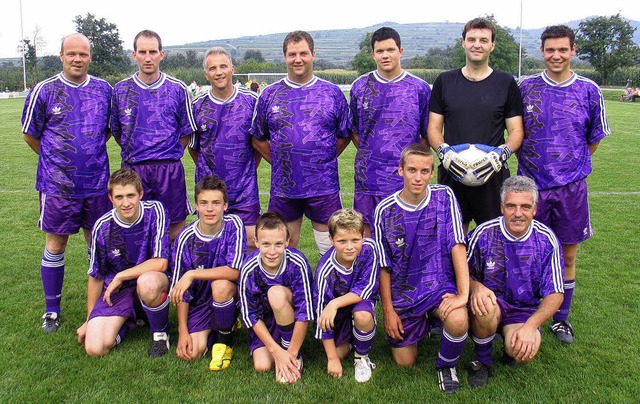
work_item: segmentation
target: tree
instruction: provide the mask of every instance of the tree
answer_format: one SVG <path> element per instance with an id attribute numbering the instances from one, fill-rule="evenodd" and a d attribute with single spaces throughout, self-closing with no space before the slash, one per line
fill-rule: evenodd
<path id="1" fill-rule="evenodd" d="M 616 69 L 632 66 L 638 59 L 640 52 L 640 48 L 632 41 L 636 28 L 631 26 L 629 22 L 621 17 L 619 13 L 614 16 L 607 17 L 603 16 L 591 18 L 580 23 L 578 32 L 576 36 L 577 52 L 580 59 L 589 61 L 595 70 L 599 73 L 602 85 L 606 85 L 609 77 Z"/>
<path id="2" fill-rule="evenodd" d="M 518 65 L 519 45 L 515 40 L 510 32 L 507 28 L 499 26 L 493 15 L 488 15 L 484 17 L 492 22 L 496 26 L 495 48 L 490 57 L 489 64 L 491 67 L 497 70 L 514 74 L 518 73 Z M 452 54 L 452 66 L 462 66 L 466 63 L 466 58 L 462 44 L 462 39 L 460 38 L 455 43 Z"/>
<path id="3" fill-rule="evenodd" d="M 250 49 L 245 52 L 243 59 L 246 62 L 250 61 L 248 60 L 253 60 L 259 63 L 261 63 L 265 62 L 265 60 L 260 50 L 252 49 Z"/>
<path id="4" fill-rule="evenodd" d="M 87 13 L 86 17 L 76 16 L 73 21 L 76 25 L 76 31 L 85 35 L 90 41 L 92 45 L 92 62 L 90 66 L 90 72 L 97 76 L 103 77 L 116 75 L 120 73 L 125 73 L 129 71 L 131 67 L 130 59 L 126 55 L 122 46 L 123 42 L 120 38 L 119 32 L 116 25 L 103 18 L 97 19 L 92 13 Z"/>
<path id="5" fill-rule="evenodd" d="M 363 74 L 372 71 L 376 69 L 376 64 L 372 56 L 372 52 L 371 39 L 372 33 L 368 32 L 363 40 L 359 43 L 359 53 L 356 55 L 351 63 L 353 69 L 355 69 L 359 74 Z"/>

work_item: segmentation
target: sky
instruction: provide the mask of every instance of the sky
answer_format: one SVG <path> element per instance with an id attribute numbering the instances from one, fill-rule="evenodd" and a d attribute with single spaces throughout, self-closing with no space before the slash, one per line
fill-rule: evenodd
<path id="1" fill-rule="evenodd" d="M 142 29 L 150 29 L 159 33 L 165 46 L 220 39 L 288 32 L 299 29 L 309 31 L 351 28 L 362 28 L 388 21 L 399 23 L 448 22 L 465 22 L 475 17 L 493 14 L 500 26 L 519 28 L 521 15 L 523 28 L 532 29 L 595 16 L 610 16 L 619 13 L 626 19 L 640 20 L 640 0 L 490 0 L 462 0 L 446 1 L 394 0 L 388 3 L 377 0 L 322 0 L 306 4 L 283 0 L 244 0 L 237 3 L 212 1 L 188 0 L 155 2 L 128 0 L 73 1 L 67 0 L 3 0 L 0 27 L 0 58 L 19 57 L 18 48 L 21 37 L 32 39 L 36 28 L 44 42 L 44 50 L 38 49 L 39 56 L 58 54 L 62 37 L 75 31 L 73 20 L 77 15 L 85 16 L 88 12 L 117 26 L 125 49 L 131 49 L 134 36 Z M 160 3 L 178 7 L 163 7 Z M 22 12 L 22 35 L 21 30 L 21 8 Z"/>

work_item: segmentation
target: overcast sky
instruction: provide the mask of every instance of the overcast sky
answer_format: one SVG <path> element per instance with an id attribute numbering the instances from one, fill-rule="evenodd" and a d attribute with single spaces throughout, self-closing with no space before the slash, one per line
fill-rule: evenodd
<path id="1" fill-rule="evenodd" d="M 361 28 L 388 21 L 399 23 L 443 22 L 465 22 L 475 17 L 493 14 L 500 25 L 515 28 L 520 26 L 520 4 L 523 3 L 522 26 L 526 29 L 537 28 L 598 15 L 609 16 L 619 12 L 625 19 L 640 20 L 640 0 L 489 0 L 483 2 L 476 0 L 431 1 L 409 0 L 322 0 L 309 2 L 277 0 L 248 0 L 235 2 L 208 0 L 173 0 L 158 2 L 127 0 L 72 1 L 62 0 L 3 0 L 0 27 L 0 57 L 20 57 L 17 48 L 21 39 L 20 6 L 22 2 L 22 17 L 24 38 L 33 38 L 35 28 L 46 42 L 45 51 L 39 50 L 39 55 L 59 54 L 60 39 L 75 30 L 73 19 L 78 15 L 86 16 L 88 12 L 117 25 L 125 49 L 131 49 L 133 37 L 142 29 L 150 29 L 159 32 L 165 45 L 180 45 L 191 42 L 284 32 L 299 29 L 307 31 L 346 28 Z"/>

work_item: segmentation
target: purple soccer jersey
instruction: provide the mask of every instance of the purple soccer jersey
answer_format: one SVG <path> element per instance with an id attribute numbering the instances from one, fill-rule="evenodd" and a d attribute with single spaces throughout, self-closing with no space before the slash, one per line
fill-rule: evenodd
<path id="1" fill-rule="evenodd" d="M 451 257 L 451 251 L 456 244 L 466 244 L 459 207 L 451 189 L 441 185 L 428 185 L 426 197 L 417 207 L 406 203 L 399 198 L 400 191 L 384 199 L 377 207 L 374 213 L 374 224 L 372 228 L 376 244 L 376 254 L 381 270 L 386 267 L 391 277 L 392 305 L 401 319 L 427 312 L 440 302 L 443 290 L 457 291 L 454 268 Z"/>
<path id="2" fill-rule="evenodd" d="M 181 230 L 174 243 L 173 248 L 171 271 L 172 271 L 172 278 L 171 289 L 175 286 L 180 278 L 189 270 L 204 270 L 222 266 L 228 266 L 239 270 L 242 264 L 246 247 L 245 233 L 243 224 L 238 216 L 231 214 L 223 215 L 222 229 L 214 236 L 202 234 L 198 228 L 199 219 Z M 194 281 L 184 295 L 183 300 L 192 305 L 199 305 L 212 300 L 211 281 Z"/>
<path id="3" fill-rule="evenodd" d="M 540 300 L 553 293 L 564 293 L 563 278 L 563 264 L 561 247 L 553 232 L 546 225 L 534 220 L 525 234 L 519 238 L 513 237 L 506 229 L 503 216 L 482 224 L 472 231 L 469 237 L 469 246 L 467 254 L 471 278 L 481 283 L 494 292 L 497 297 L 516 307 L 529 308 L 538 308 Z"/>
<path id="4" fill-rule="evenodd" d="M 321 259 L 316 270 L 314 282 L 314 297 L 315 315 L 316 321 L 328 303 L 334 299 L 352 292 L 364 300 L 378 301 L 378 279 L 379 275 L 373 240 L 367 238 L 364 242 L 360 253 L 349 269 L 345 268 L 337 261 L 335 248 L 331 248 Z M 315 335 L 316 339 L 334 339 L 334 329 L 324 332 L 316 323 Z M 350 311 L 351 307 L 341 309 Z"/>
<path id="5" fill-rule="evenodd" d="M 193 104 L 193 109 L 197 130 L 195 140 L 192 148 L 198 151 L 198 158 L 195 174 L 196 183 L 206 176 L 214 174 L 224 180 L 227 185 L 230 208 L 253 206 L 259 204 L 259 200 L 255 154 L 251 144 L 250 128 L 257 97 L 255 93 L 245 89 L 234 89 L 233 93 L 229 99 L 223 101 L 215 97 L 211 91 L 202 94 L 195 98 Z"/>
<path id="6" fill-rule="evenodd" d="M 350 93 L 350 129 L 358 134 L 358 147 L 355 159 L 355 191 L 371 195 L 386 196 L 403 188 L 403 179 L 396 173 L 402 150 L 407 146 L 414 143 L 420 143 L 422 137 L 426 137 L 431 90 L 427 82 L 403 70 L 399 76 L 391 80 L 386 80 L 375 71 L 362 76 L 353 83 Z"/>
<path id="7" fill-rule="evenodd" d="M 110 111 L 113 88 L 105 81 L 89 75 L 83 83 L 79 84 L 69 81 L 61 73 L 35 85 L 26 98 L 22 118 L 22 132 L 41 141 L 36 181 L 36 189 L 44 194 L 72 198 L 85 198 L 106 194 L 109 175 L 109 164 L 106 146 L 106 136 L 110 129 Z"/>
<path id="8" fill-rule="evenodd" d="M 239 293 L 240 299 L 242 320 L 247 328 L 251 328 L 260 320 L 265 321 L 265 317 L 273 316 L 267 297 L 268 290 L 273 286 L 280 285 L 288 288 L 292 291 L 295 321 L 313 321 L 313 306 L 312 277 L 310 265 L 303 253 L 293 247 L 287 247 L 281 265 L 276 274 L 268 273 L 262 266 L 259 250 L 252 252 L 243 263 L 240 273 Z"/>
<path id="9" fill-rule="evenodd" d="M 134 223 L 126 223 L 119 219 L 115 209 L 102 216 L 95 224 L 92 232 L 89 256 L 90 257 L 88 275 L 96 279 L 104 281 L 104 291 L 117 273 L 124 271 L 153 258 L 161 258 L 170 259 L 169 221 L 164 207 L 159 201 L 140 201 L 140 215 Z M 123 287 L 135 285 L 136 279 L 123 282 Z"/>
<path id="10" fill-rule="evenodd" d="M 133 164 L 149 161 L 172 160 L 180 160 L 184 152 L 183 146 L 179 143 L 182 137 L 191 136 L 196 130 L 188 90 L 185 83 L 161 72 L 159 79 L 150 85 L 141 81 L 136 74 L 115 84 L 112 111 L 112 121 L 113 135 L 120 140 L 122 161 Z"/>
<path id="11" fill-rule="evenodd" d="M 338 86 L 315 77 L 307 83 L 301 86 L 285 78 L 265 88 L 258 100 L 252 127 L 252 133 L 258 140 L 269 140 L 272 163 L 271 194 L 282 197 L 299 199 L 327 195 L 339 191 L 339 184 L 337 154 L 337 139 L 350 137 L 347 130 L 349 112 L 346 97 Z"/>
<path id="12" fill-rule="evenodd" d="M 569 184 L 587 177 L 592 170 L 589 145 L 596 143 L 611 133 L 607 120 L 603 95 L 597 85 L 590 80 L 574 73 L 569 79 L 561 83 L 555 82 L 544 72 L 524 78 L 519 83 L 524 105 L 524 124 L 525 134 L 523 143 L 518 155 L 518 174 L 534 179 L 539 189 L 544 190 Z"/>

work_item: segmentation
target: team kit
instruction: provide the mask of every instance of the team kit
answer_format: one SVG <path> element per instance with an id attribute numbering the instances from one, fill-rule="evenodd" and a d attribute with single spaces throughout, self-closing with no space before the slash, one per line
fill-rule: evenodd
<path id="1" fill-rule="evenodd" d="M 491 375 L 494 339 L 503 339 L 502 364 L 520 366 L 531 362 L 539 351 L 545 322 L 559 343 L 572 344 L 575 336 L 569 316 L 576 280 L 577 245 L 591 236 L 586 177 L 592 172 L 591 158 L 601 140 L 610 134 L 602 94 L 595 83 L 571 71 L 570 62 L 576 51 L 574 31 L 563 25 L 547 27 L 542 34 L 540 50 L 546 67 L 542 72 L 518 79 L 490 67 L 490 55 L 495 47 L 495 25 L 480 17 L 465 23 L 462 36 L 466 65 L 439 75 L 432 86 L 401 67 L 401 37 L 393 28 L 381 27 L 370 38 L 376 69 L 354 80 L 347 98 L 339 87 L 313 75 L 314 39 L 305 31 L 291 31 L 282 42 L 287 76 L 257 92 L 233 85 L 234 66 L 229 52 L 218 46 L 205 51 L 202 68 L 211 88 L 192 96 L 183 82 L 159 70 L 164 54 L 160 35 L 147 29 L 137 34 L 132 45 L 138 72 L 114 85 L 88 74 L 92 46 L 83 34 L 71 34 L 61 41 L 62 72 L 36 85 L 27 96 L 22 117 L 23 139 L 39 155 L 35 186 L 41 197 L 38 225 L 46 236 L 40 270 L 46 303 L 41 328 L 51 334 L 59 329 L 67 239 L 82 229 L 88 250 L 87 316 L 75 333 L 88 356 L 103 356 L 126 339 L 127 330 L 142 326 L 150 328 L 149 357 L 162 357 L 172 348 L 181 360 L 208 359 L 210 371 L 223 371 L 233 363 L 236 329 L 245 326 L 250 354 L 256 372 L 273 372 L 277 383 L 296 383 L 303 375 L 302 347 L 309 330 L 325 349 L 328 376 L 342 378 L 345 360 L 352 354 L 354 379 L 361 384 L 372 379 L 376 367 L 369 355 L 377 332 L 384 332 L 395 365 L 413 367 L 418 360 L 418 342 L 429 337 L 441 340 L 435 366 L 438 388 L 448 395 L 460 389 L 457 365 L 468 338 L 473 344 L 474 360 L 465 367 L 469 387 L 486 386 Z M 337 159 L 351 142 L 355 147 L 353 208 L 342 207 Z M 303 217 L 309 219 L 320 259 L 315 269 L 299 247 Z M 271 185 L 267 213 L 260 210 L 257 165 L 271 164 Z M 105 145 L 112 136 L 120 147 L 121 167 L 111 172 Z M 186 151 L 195 160 L 195 186 L 189 186 L 181 160 Z M 169 310 L 176 311 L 178 340 L 170 340 Z M 508 159 L 518 159 L 517 175 L 509 176 Z M 383 324 L 376 324 L 376 311 L 382 314 Z"/>

